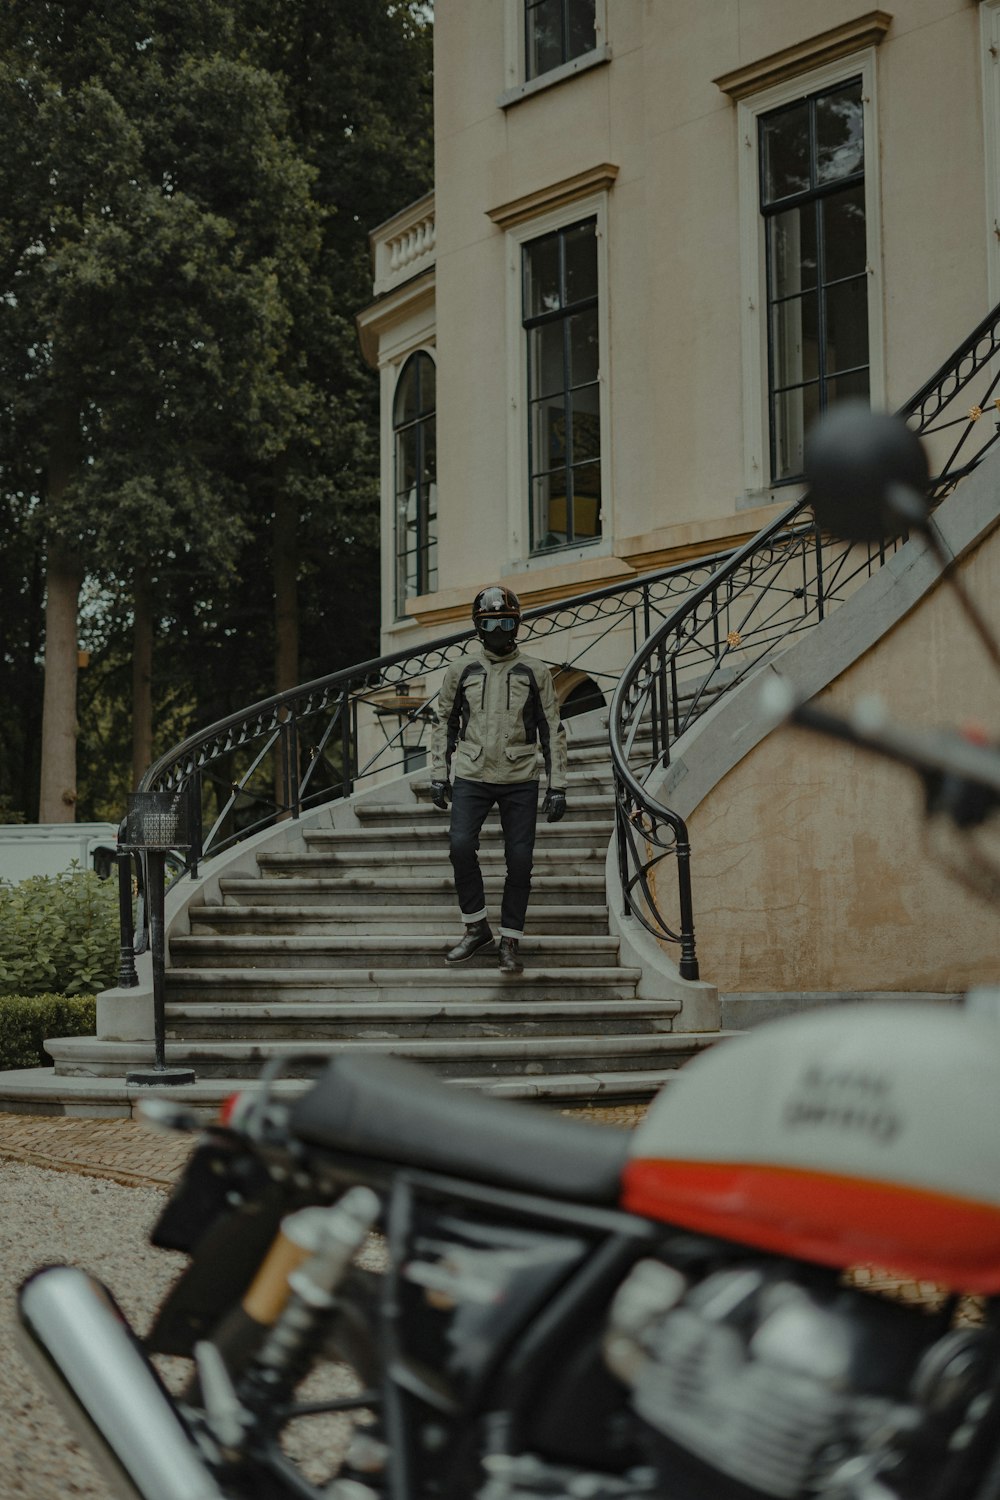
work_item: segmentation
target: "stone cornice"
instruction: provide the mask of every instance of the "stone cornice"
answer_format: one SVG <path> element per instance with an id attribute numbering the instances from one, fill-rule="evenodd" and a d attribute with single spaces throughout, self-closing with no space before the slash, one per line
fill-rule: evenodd
<path id="1" fill-rule="evenodd" d="M 880 45 L 893 19 L 889 12 L 874 10 L 810 38 L 717 77 L 713 81 L 718 88 L 736 102 L 820 66 L 868 47 Z"/>
<path id="2" fill-rule="evenodd" d="M 563 206 L 597 191 L 610 189 L 618 176 L 619 166 L 608 163 L 604 163 L 512 200 L 487 211 L 488 217 L 500 228 L 505 230 L 536 217 L 543 213 Z"/>

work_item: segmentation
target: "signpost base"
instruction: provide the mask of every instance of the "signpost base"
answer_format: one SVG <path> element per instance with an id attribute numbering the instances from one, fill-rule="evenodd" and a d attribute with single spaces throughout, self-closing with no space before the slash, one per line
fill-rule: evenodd
<path id="1" fill-rule="evenodd" d="M 127 1073 L 125 1079 L 126 1085 L 143 1086 L 168 1085 L 186 1085 L 195 1083 L 195 1073 L 191 1070 L 170 1068 L 166 1069 L 137 1070 Z"/>

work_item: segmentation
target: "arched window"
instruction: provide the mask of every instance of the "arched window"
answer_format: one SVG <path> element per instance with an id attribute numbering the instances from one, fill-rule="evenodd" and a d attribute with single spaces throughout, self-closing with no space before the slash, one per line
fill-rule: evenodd
<path id="1" fill-rule="evenodd" d="M 436 368 L 431 356 L 420 350 L 407 360 L 400 375 L 395 394 L 393 421 L 395 456 L 395 605 L 397 618 L 404 615 L 406 599 L 437 590 L 436 389 Z"/>

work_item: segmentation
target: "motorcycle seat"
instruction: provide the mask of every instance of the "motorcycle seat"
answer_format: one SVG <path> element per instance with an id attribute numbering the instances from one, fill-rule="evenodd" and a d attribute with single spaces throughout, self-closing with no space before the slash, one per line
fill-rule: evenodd
<path id="1" fill-rule="evenodd" d="M 293 1134 L 307 1145 L 451 1175 L 479 1183 L 596 1205 L 617 1205 L 631 1132 L 617 1127 L 578 1121 L 520 1102 L 495 1099 L 448 1084 L 423 1066 L 391 1057 L 338 1055 L 330 1062 L 311 1089 L 292 1104 L 288 1123 Z"/>

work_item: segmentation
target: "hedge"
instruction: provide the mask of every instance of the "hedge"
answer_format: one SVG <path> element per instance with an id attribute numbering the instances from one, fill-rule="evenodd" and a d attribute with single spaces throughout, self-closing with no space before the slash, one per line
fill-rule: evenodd
<path id="1" fill-rule="evenodd" d="M 96 1027 L 96 997 L 92 995 L 63 995 L 51 994 L 0 996 L 0 1070 L 51 1066 L 51 1060 L 42 1045 L 45 1038 L 94 1034 Z"/>
<path id="2" fill-rule="evenodd" d="M 33 876 L 14 885 L 0 881 L 0 994 L 24 996 L 94 994 L 116 984 L 119 956 L 118 881 L 101 879 L 93 872 L 74 868 L 58 876 Z"/>

